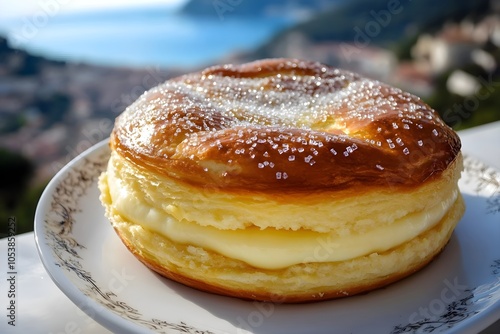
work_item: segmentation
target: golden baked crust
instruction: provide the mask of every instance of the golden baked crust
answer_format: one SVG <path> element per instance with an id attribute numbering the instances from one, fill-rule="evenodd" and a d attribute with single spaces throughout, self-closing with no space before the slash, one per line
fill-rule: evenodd
<path id="1" fill-rule="evenodd" d="M 214 187 L 225 191 L 236 190 L 281 192 L 286 191 L 305 192 L 363 187 L 413 187 L 438 176 L 453 162 L 460 150 L 459 137 L 442 122 L 436 112 L 415 96 L 379 82 L 364 78 L 356 74 L 315 63 L 289 59 L 272 59 L 236 66 L 230 65 L 218 66 L 171 80 L 147 92 L 118 117 L 111 138 L 111 147 L 121 155 L 154 172 L 202 187 Z"/>

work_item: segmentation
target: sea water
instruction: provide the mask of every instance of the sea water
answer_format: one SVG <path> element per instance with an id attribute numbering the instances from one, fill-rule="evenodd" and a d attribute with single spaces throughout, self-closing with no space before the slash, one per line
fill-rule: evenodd
<path id="1" fill-rule="evenodd" d="M 265 42 L 281 29 L 291 24 L 291 20 L 277 17 L 236 17 L 228 13 L 223 17 L 202 17 L 179 14 L 171 8 L 154 8 L 126 9 L 92 12 L 45 15 L 35 13 L 14 19 L 4 20 L 0 24 L 0 32 L 7 36 L 10 45 L 52 59 L 103 65 L 140 67 L 145 66 L 171 67 L 176 66 L 186 67 L 201 66 L 214 62 L 231 53 L 250 50 Z"/>

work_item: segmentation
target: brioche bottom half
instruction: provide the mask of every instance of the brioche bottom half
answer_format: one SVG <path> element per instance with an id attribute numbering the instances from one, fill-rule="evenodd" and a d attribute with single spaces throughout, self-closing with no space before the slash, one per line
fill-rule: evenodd
<path id="1" fill-rule="evenodd" d="M 399 246 L 380 253 L 374 253 L 349 260 L 333 262 L 303 263 L 276 270 L 259 269 L 238 260 L 232 259 L 207 249 L 187 244 L 176 243 L 159 234 L 128 221 L 113 210 L 109 193 L 103 192 L 100 198 L 106 209 L 106 214 L 116 232 L 130 251 L 144 264 L 161 275 L 188 286 L 208 292 L 246 299 L 284 303 L 292 303 L 316 301 L 348 296 L 376 289 L 401 279 L 421 269 L 440 253 L 449 240 L 454 229 L 466 207 L 460 194 L 452 206 L 438 224 L 411 240 Z"/>

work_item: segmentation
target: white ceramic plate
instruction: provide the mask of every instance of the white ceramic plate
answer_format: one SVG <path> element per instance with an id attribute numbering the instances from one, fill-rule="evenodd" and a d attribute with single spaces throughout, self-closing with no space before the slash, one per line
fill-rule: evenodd
<path id="1" fill-rule="evenodd" d="M 35 220 L 36 241 L 43 264 L 57 285 L 73 302 L 90 316 L 110 330 L 121 333 L 288 333 L 457 333 L 468 333 L 481 331 L 500 317 L 500 173 L 475 160 L 466 157 L 464 175 L 459 183 L 467 205 L 466 214 L 456 229 L 444 252 L 423 270 L 395 284 L 363 295 L 330 301 L 298 305 L 284 305 L 244 301 L 197 291 L 163 278 L 146 268 L 127 251 L 104 216 L 104 210 L 99 201 L 99 192 L 96 185 L 98 176 L 105 168 L 109 155 L 108 142 L 102 142 L 75 159 L 56 175 L 43 194 L 38 207 Z"/>

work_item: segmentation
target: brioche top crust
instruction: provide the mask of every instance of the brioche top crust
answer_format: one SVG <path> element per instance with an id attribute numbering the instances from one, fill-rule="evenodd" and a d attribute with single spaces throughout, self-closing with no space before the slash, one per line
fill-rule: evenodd
<path id="1" fill-rule="evenodd" d="M 333 191 L 359 187 L 415 187 L 440 175 L 456 158 L 462 146 L 457 134 L 442 121 L 436 112 L 414 95 L 374 80 L 318 63 L 289 59 L 270 59 L 239 65 L 217 66 L 170 80 L 146 92 L 117 118 L 111 138 L 111 148 L 140 167 L 198 186 L 231 190 L 266 191 Z"/>

